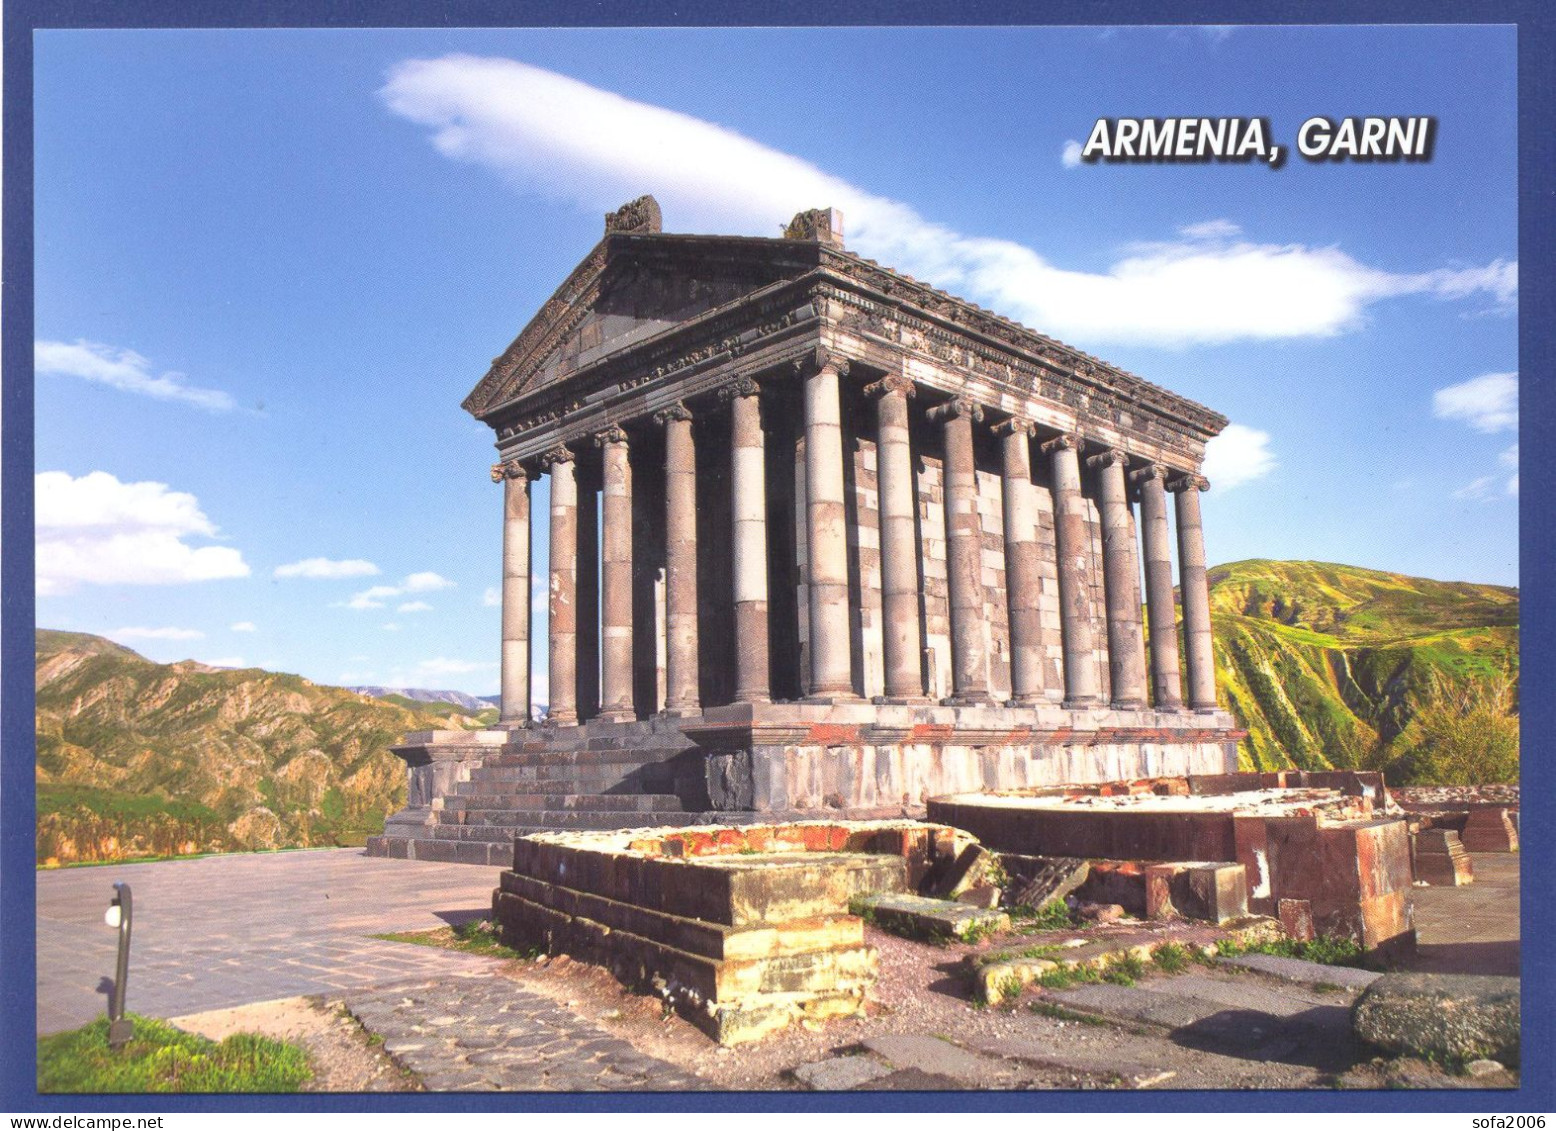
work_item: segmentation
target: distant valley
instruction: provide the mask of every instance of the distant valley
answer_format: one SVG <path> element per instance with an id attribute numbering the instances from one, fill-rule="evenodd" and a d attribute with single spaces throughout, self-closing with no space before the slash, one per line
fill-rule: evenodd
<path id="1" fill-rule="evenodd" d="M 41 629 L 36 635 L 38 858 L 44 864 L 284 847 L 359 844 L 404 803 L 405 770 L 388 749 L 409 731 L 490 726 L 499 715 L 494 701 L 457 691 L 329 686 L 259 669 L 224 670 L 192 662 L 157 664 L 105 638 Z M 1517 780 L 1518 591 L 1507 587 L 1432 581 L 1338 564 L 1246 560 L 1210 570 L 1220 697 L 1250 732 L 1240 751 L 1245 768 L 1356 766 L 1387 769 L 1391 780 Z"/>

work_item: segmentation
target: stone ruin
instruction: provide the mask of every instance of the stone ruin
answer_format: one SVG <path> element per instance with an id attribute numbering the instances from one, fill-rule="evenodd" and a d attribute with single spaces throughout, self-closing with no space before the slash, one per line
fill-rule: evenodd
<path id="1" fill-rule="evenodd" d="M 876 973 L 876 951 L 864 942 L 863 919 L 850 911 L 860 898 L 917 891 L 928 879 L 954 865 L 974 843 L 964 832 L 914 821 L 807 823 L 527 835 L 516 842 L 512 869 L 504 872 L 493 898 L 493 918 L 506 945 L 562 953 L 606 966 L 626 983 L 652 992 L 722 1044 L 748 1042 L 800 1019 L 816 1020 L 861 1012 Z"/>

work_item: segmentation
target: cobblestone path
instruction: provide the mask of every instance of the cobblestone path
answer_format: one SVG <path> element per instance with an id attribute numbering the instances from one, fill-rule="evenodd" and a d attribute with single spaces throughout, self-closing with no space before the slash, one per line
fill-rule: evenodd
<path id="1" fill-rule="evenodd" d="M 667 1062 L 639 1053 L 631 1044 L 501 976 L 455 974 L 435 981 L 411 980 L 346 997 L 346 1008 L 370 1031 L 384 1039 L 383 1049 L 419 1076 L 429 1091 L 636 1091 L 699 1090 L 708 1086 L 702 1080 Z"/>

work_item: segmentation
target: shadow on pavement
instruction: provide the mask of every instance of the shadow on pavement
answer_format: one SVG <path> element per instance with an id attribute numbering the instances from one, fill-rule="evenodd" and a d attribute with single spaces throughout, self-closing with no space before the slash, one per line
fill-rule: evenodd
<path id="1" fill-rule="evenodd" d="M 1319 1006 L 1284 1019 L 1254 1010 L 1227 1009 L 1172 1031 L 1169 1039 L 1182 1047 L 1250 1061 L 1273 1062 L 1310 1067 L 1321 1071 L 1338 1072 L 1350 1067 L 1356 1059 L 1354 1040 L 1351 1033 L 1350 1010 L 1343 1006 Z"/>

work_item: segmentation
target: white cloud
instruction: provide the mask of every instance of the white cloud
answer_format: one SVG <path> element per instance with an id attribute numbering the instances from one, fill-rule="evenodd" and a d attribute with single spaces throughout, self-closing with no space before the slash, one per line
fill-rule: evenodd
<path id="1" fill-rule="evenodd" d="M 230 657 L 224 657 L 201 661 L 210 667 L 239 669 L 249 666 L 242 656 L 234 656 Z"/>
<path id="2" fill-rule="evenodd" d="M 202 511 L 195 495 L 170 490 L 167 484 L 149 481 L 124 484 L 107 472 L 95 471 L 78 478 L 59 470 L 35 475 L 37 590 L 39 597 L 69 593 L 81 584 L 170 584 L 249 576 L 250 570 L 237 549 L 224 546 L 192 546 L 185 540 L 192 537 L 214 537 L 218 531 Z"/>
<path id="3" fill-rule="evenodd" d="M 400 631 L 401 627 L 398 623 L 386 623 L 381 626 L 384 631 Z"/>
<path id="4" fill-rule="evenodd" d="M 1494 494 L 1493 489 L 1496 477 L 1491 475 L 1477 478 L 1452 493 L 1454 498 L 1476 500 L 1483 500 L 1488 499 Z"/>
<path id="5" fill-rule="evenodd" d="M 1028 247 L 1006 240 L 974 238 L 925 219 L 905 203 L 872 194 L 803 161 L 698 118 L 632 100 L 513 60 L 454 55 L 402 62 L 391 69 L 380 95 L 392 111 L 429 129 L 434 148 L 450 159 L 491 167 L 524 192 L 536 192 L 598 213 L 649 190 L 674 217 L 674 229 L 770 235 L 796 211 L 829 205 L 843 210 L 851 249 L 982 303 L 1048 333 L 1084 342 L 1132 342 L 1165 346 L 1336 335 L 1361 325 L 1368 305 L 1392 297 L 1418 294 L 1446 300 L 1481 296 L 1510 309 L 1517 295 L 1517 264 L 1502 260 L 1480 267 L 1397 274 L 1364 265 L 1337 248 L 1198 237 L 1130 248 L 1104 273 L 1058 268 Z"/>
<path id="6" fill-rule="evenodd" d="M 411 613 L 431 611 L 433 606 L 423 601 L 419 600 L 400 604 L 396 607 L 396 611 L 402 613 Z"/>
<path id="7" fill-rule="evenodd" d="M 1233 422 L 1207 443 L 1203 471 L 1215 489 L 1228 489 L 1264 476 L 1277 466 L 1277 460 L 1269 448 L 1270 438 L 1269 433 Z"/>
<path id="8" fill-rule="evenodd" d="M 273 575 L 277 578 L 299 578 L 328 580 L 376 575 L 381 571 L 373 562 L 360 559 L 334 560 L 322 557 L 313 557 L 277 566 Z"/>
<path id="9" fill-rule="evenodd" d="M 433 591 L 453 587 L 455 583 L 432 571 L 424 571 L 408 575 L 402 584 L 404 592 L 418 592 Z"/>
<path id="10" fill-rule="evenodd" d="M 1516 429 L 1518 422 L 1518 373 L 1485 373 L 1462 383 L 1436 390 L 1433 395 L 1433 413 L 1440 419 L 1459 420 L 1467 423 L 1476 430 L 1485 433 Z"/>
<path id="11" fill-rule="evenodd" d="M 1224 219 L 1214 219 L 1180 227 L 1179 234 L 1187 239 L 1196 240 L 1227 239 L 1240 235 L 1242 231 L 1239 225 Z"/>
<path id="12" fill-rule="evenodd" d="M 181 641 L 202 639 L 205 634 L 202 630 L 174 627 L 125 627 L 106 633 L 109 638 L 121 640 L 134 639 L 168 640 Z"/>
<path id="13" fill-rule="evenodd" d="M 377 585 L 353 595 L 348 601 L 338 604 L 348 608 L 361 610 L 383 608 L 388 599 L 412 593 L 429 592 L 454 587 L 456 583 L 432 571 L 423 571 L 407 575 L 399 585 Z M 401 607 L 399 611 L 422 611 L 429 607 L 420 602 L 413 602 L 416 608 Z"/>
<path id="14" fill-rule="evenodd" d="M 1082 156 L 1083 148 L 1081 143 L 1074 139 L 1067 139 L 1063 146 L 1061 156 L 1061 163 L 1064 168 L 1078 168 L 1082 163 Z"/>
<path id="15" fill-rule="evenodd" d="M 237 632 L 253 632 L 257 631 L 257 627 L 253 622 L 247 621 L 241 621 L 230 625 L 230 631 Z"/>
<path id="16" fill-rule="evenodd" d="M 232 397 L 225 392 L 187 385 L 185 375 L 176 372 L 152 373 L 149 360 L 134 351 L 79 339 L 74 343 L 35 341 L 35 368 L 38 373 L 72 376 L 100 383 L 121 390 L 164 400 L 182 401 L 210 411 L 229 411 L 235 407 Z"/>
<path id="17" fill-rule="evenodd" d="M 501 591 L 496 587 L 487 587 L 484 591 L 482 597 L 482 605 L 488 607 L 500 607 L 501 603 Z"/>
<path id="18" fill-rule="evenodd" d="M 400 587 L 380 585 L 372 587 L 354 595 L 347 601 L 343 603 L 344 607 L 361 610 L 383 608 L 387 598 L 399 596 L 403 591 Z"/>
<path id="19" fill-rule="evenodd" d="M 1519 445 L 1515 443 L 1498 455 L 1499 463 L 1512 470 L 1512 475 L 1507 481 L 1504 489 L 1507 494 L 1516 496 L 1519 492 Z"/>

